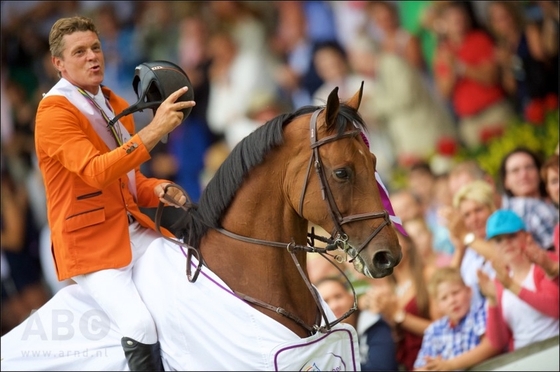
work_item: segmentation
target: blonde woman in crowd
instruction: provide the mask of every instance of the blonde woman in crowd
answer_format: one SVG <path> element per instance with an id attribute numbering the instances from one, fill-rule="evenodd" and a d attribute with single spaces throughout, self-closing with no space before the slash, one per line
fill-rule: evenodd
<path id="1" fill-rule="evenodd" d="M 461 274 L 466 284 L 473 289 L 473 302 L 485 300 L 479 291 L 476 273 L 479 268 L 492 277 L 495 273 L 489 261 L 494 255 L 493 249 L 484 241 L 486 234 L 486 222 L 488 218 L 496 209 L 492 187 L 486 182 L 482 180 L 477 180 L 464 185 L 453 197 L 453 215 L 447 216 L 450 223 L 450 232 L 456 244 L 454 255 L 450 266 L 460 269 Z"/>

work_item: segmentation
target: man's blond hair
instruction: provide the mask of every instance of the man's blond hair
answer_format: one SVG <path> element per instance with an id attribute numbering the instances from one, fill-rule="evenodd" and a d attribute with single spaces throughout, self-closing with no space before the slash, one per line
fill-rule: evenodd
<path id="1" fill-rule="evenodd" d="M 89 31 L 93 32 L 97 35 L 99 35 L 98 31 L 93 21 L 89 18 L 81 16 L 75 16 L 73 17 L 61 18 L 54 23 L 49 34 L 49 48 L 52 56 L 55 57 L 62 58 L 64 47 L 63 37 L 79 31 Z"/>

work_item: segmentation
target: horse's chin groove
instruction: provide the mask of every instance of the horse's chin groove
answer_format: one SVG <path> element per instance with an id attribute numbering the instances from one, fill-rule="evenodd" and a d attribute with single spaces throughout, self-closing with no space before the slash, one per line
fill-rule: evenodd
<path id="1" fill-rule="evenodd" d="M 389 268 L 391 269 L 384 270 L 380 272 L 377 272 L 371 275 L 371 276 L 367 274 L 363 274 L 371 278 L 376 279 L 385 277 L 392 274 L 393 272 L 393 268 Z"/>

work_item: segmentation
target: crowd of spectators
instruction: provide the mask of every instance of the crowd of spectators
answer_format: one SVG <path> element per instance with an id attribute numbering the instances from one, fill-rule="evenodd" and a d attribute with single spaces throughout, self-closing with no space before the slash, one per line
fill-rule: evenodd
<path id="1" fill-rule="evenodd" d="M 554 149 L 543 149 L 541 154 L 519 147 L 503 158 L 497 181 L 471 160 L 436 173 L 427 162 L 428 156 L 444 142 L 472 149 L 505 132 L 512 118 L 542 123 L 545 112 L 558 109 L 558 50 L 559 10 L 557 1 L 411 1 L 284 1 L 262 2 L 238 1 L 2 1 L 1 131 L 2 151 L 2 334 L 19 323 L 63 286 L 54 275 L 44 192 L 34 153 L 34 116 L 40 98 L 58 79 L 51 62 L 48 40 L 49 29 L 57 18 L 79 14 L 95 19 L 105 54 L 105 80 L 112 89 L 132 104 L 138 100 L 132 88 L 135 67 L 144 61 L 169 60 L 183 67 L 193 84 L 196 104 L 186 121 L 152 152 L 152 158 L 143 168 L 145 175 L 175 180 L 196 203 L 206 183 L 239 140 L 274 116 L 310 104 L 322 104 L 333 87 L 339 87 L 339 96 L 345 100 L 365 82 L 361 113 L 368 127 L 371 151 L 378 157 L 378 172 L 390 185 L 391 171 L 398 166 L 409 167 L 407 188 L 391 192 L 395 209 L 410 236 L 399 235 L 404 259 L 389 278 L 369 282 L 360 294 L 360 314 L 353 318 L 354 325 L 367 318 L 363 339 L 368 339 L 374 323 L 392 336 L 395 348 L 385 366 L 398 364 L 400 368 L 443 368 L 442 360 L 431 359 L 436 346 L 421 343 L 427 331 L 432 341 L 434 329 L 455 325 L 465 317 L 476 319 L 477 330 L 461 328 L 469 335 L 469 349 L 488 342 L 480 328 L 480 307 L 490 295 L 496 301 L 491 279 L 495 279 L 500 293 L 508 293 L 503 267 L 494 268 L 496 249 L 487 239 L 486 223 L 496 210 L 512 210 L 522 219 L 526 233 L 526 260 L 522 262 L 522 274 L 533 264 L 552 274 L 538 278 L 556 283 L 556 299 L 558 260 L 558 238 L 558 157 L 542 158 Z M 473 308 L 464 308 L 459 319 L 441 297 L 456 287 Z M 138 127 L 148 124 L 152 112 L 134 113 Z M 512 277 L 529 291 L 540 291 L 533 281 Z M 485 346 L 485 357 L 505 351 L 509 345 L 494 343 L 495 353 Z M 558 335 L 558 312 L 546 308 L 551 323 Z M 310 268 L 315 284 L 328 276 Z M 460 281 L 454 273 L 436 274 L 450 267 L 461 275 Z M 417 360 L 420 348 L 429 359 Z M 446 356 L 454 359 L 461 354 L 456 350 Z M 347 290 L 334 282 L 330 283 L 343 293 Z M 528 301 L 515 312 L 532 306 Z M 492 308 L 493 319 L 502 315 Z M 319 265 L 320 260 L 310 259 L 310 264 Z M 537 336 L 522 342 L 537 342 Z"/>

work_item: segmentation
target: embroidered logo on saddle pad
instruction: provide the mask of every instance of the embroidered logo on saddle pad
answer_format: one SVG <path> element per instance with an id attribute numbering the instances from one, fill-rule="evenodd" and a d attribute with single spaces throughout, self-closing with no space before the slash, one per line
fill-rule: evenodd
<path id="1" fill-rule="evenodd" d="M 338 324 L 329 332 L 325 334 L 320 333 L 303 340 L 299 343 L 290 342 L 277 346 L 271 353 L 272 360 L 276 371 L 290 370 L 295 371 L 354 371 L 359 370 L 359 364 L 356 359 L 357 357 L 357 342 L 356 333 L 345 324 Z"/>

